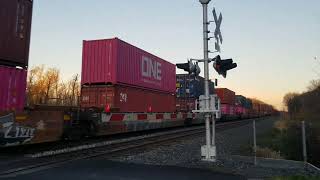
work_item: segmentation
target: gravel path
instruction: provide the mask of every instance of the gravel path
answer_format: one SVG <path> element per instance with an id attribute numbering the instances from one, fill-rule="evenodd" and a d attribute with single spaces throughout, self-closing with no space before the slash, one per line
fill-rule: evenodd
<path id="1" fill-rule="evenodd" d="M 208 168 L 217 171 L 244 175 L 251 178 L 276 176 L 283 175 L 297 175 L 304 174 L 304 171 L 295 169 L 288 170 L 267 168 L 255 167 L 250 163 L 238 162 L 231 159 L 232 155 L 238 155 L 242 146 L 252 140 L 252 123 L 243 126 L 225 130 L 218 130 L 216 135 L 217 151 L 219 160 L 215 163 L 209 163 L 200 160 L 200 148 L 205 142 L 204 136 L 192 137 L 177 141 L 155 146 L 145 149 L 136 150 L 122 154 L 120 156 L 108 158 L 114 161 L 118 161 L 141 164 L 164 165 L 178 166 L 194 168 Z M 256 122 L 257 134 L 262 134 L 270 130 L 278 119 L 276 118 L 266 118 L 265 120 L 261 120 Z"/>

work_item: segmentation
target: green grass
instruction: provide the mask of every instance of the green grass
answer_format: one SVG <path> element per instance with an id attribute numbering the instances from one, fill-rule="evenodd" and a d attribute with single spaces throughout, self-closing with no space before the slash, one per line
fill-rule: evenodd
<path id="1" fill-rule="evenodd" d="M 320 177 L 318 176 L 313 177 L 301 176 L 288 176 L 286 177 L 274 177 L 270 179 L 273 180 L 320 180 Z"/>

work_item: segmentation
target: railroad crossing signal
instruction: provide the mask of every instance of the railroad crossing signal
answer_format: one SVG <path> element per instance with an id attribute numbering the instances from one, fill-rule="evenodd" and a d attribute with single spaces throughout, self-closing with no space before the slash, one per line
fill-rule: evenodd
<path id="1" fill-rule="evenodd" d="M 227 75 L 227 71 L 233 69 L 237 67 L 237 64 L 232 62 L 234 61 L 231 59 L 226 59 L 222 60 L 220 56 L 221 55 L 219 55 L 214 58 L 213 59 L 214 63 L 213 65 L 214 69 L 218 72 L 218 74 L 223 76 L 225 79 Z"/>
<path id="2" fill-rule="evenodd" d="M 215 42 L 215 49 L 217 52 L 221 52 L 221 50 L 219 42 Z"/>
<path id="3" fill-rule="evenodd" d="M 220 12 L 219 17 L 218 19 L 216 12 L 214 7 L 213 11 L 213 15 L 215 24 L 216 24 L 216 28 L 214 33 L 215 39 L 216 39 L 218 44 L 219 44 L 219 41 L 222 45 L 223 41 L 223 40 L 220 28 L 221 26 L 222 20 L 223 18 L 221 13 Z"/>
<path id="4" fill-rule="evenodd" d="M 198 67 L 198 62 L 196 63 L 192 63 L 190 60 L 186 63 L 182 63 L 176 64 L 177 68 L 182 69 L 190 74 L 192 74 L 196 76 L 198 76 L 200 74 L 201 70 L 199 66 Z"/>

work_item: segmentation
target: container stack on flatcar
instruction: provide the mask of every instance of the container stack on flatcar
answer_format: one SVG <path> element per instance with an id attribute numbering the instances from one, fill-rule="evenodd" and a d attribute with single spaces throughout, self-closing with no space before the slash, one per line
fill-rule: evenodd
<path id="1" fill-rule="evenodd" d="M 85 110 L 81 112 L 82 119 L 86 121 L 85 126 L 90 126 L 90 130 L 96 135 L 101 135 L 142 130 L 179 126 L 192 123 L 193 116 L 191 110 L 187 111 L 183 111 L 180 107 L 177 112 L 176 101 L 176 69 L 175 65 L 117 38 L 111 39 L 83 41 L 82 77 L 81 82 L 81 98 L 80 107 Z M 192 106 L 192 101 L 188 101 L 188 107 Z M 86 111 L 89 109 L 94 109 L 94 112 Z"/>
<path id="2" fill-rule="evenodd" d="M 220 99 L 221 105 L 221 116 L 222 120 L 231 120 L 236 118 L 235 105 L 235 92 L 226 88 L 218 88 L 216 89 L 215 90 L 216 95 L 217 94 Z"/>
<path id="3" fill-rule="evenodd" d="M 83 53 L 82 74 L 81 85 L 82 83 L 81 94 L 81 107 L 90 107 L 103 108 L 108 106 L 113 110 L 119 112 L 175 112 L 175 72 L 176 70 L 175 65 L 123 41 L 117 38 L 113 39 L 97 40 L 83 42 Z"/>
<path id="4" fill-rule="evenodd" d="M 235 100 L 235 110 L 236 116 L 241 119 L 250 117 L 249 113 L 252 108 L 252 104 L 251 100 L 241 95 L 236 95 Z"/>
<path id="5" fill-rule="evenodd" d="M 0 52 L 0 75 L 1 79 L 0 96 L 0 112 L 21 112 L 25 106 L 26 86 L 26 82 L 28 62 L 31 30 L 33 0 L 1 0 L 0 3 Z"/>
<path id="6" fill-rule="evenodd" d="M 190 111 L 195 109 L 195 102 L 199 97 L 199 96 L 204 94 L 204 78 L 200 76 L 196 77 L 194 75 L 188 74 L 177 74 L 176 77 L 176 105 L 177 111 Z M 211 92 L 213 92 L 214 88 L 214 86 L 213 82 L 209 81 L 210 91 Z"/>

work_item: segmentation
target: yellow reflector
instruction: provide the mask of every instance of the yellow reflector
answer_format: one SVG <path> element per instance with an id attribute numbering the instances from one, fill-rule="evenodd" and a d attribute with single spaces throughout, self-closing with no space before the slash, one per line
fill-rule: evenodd
<path id="1" fill-rule="evenodd" d="M 71 120 L 71 117 L 68 115 L 64 115 L 64 120 L 67 121 Z"/>
<path id="2" fill-rule="evenodd" d="M 16 120 L 26 120 L 27 118 L 27 116 L 16 116 Z"/>

